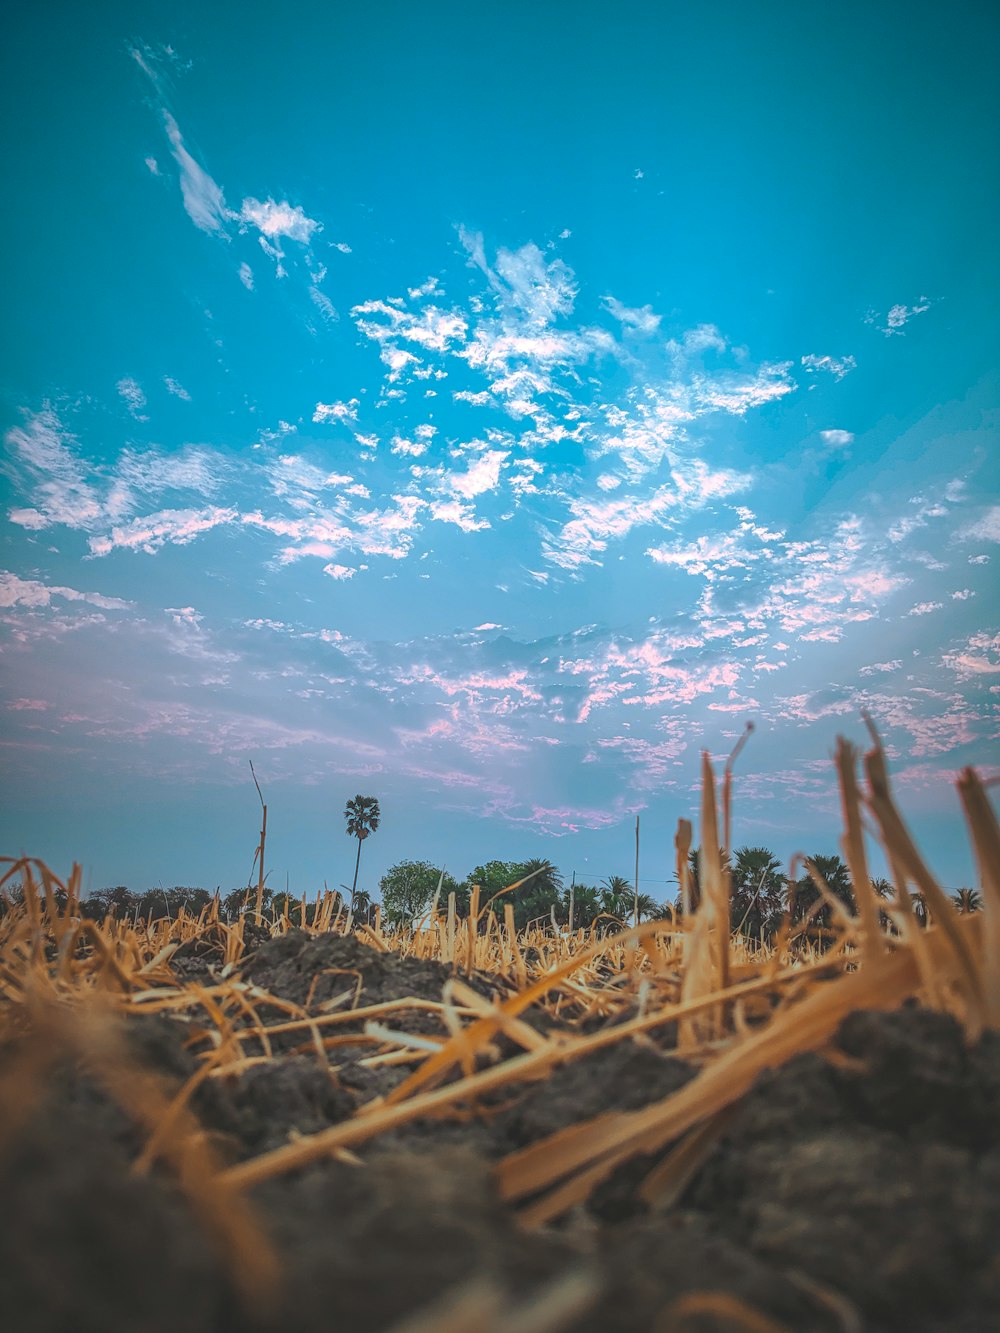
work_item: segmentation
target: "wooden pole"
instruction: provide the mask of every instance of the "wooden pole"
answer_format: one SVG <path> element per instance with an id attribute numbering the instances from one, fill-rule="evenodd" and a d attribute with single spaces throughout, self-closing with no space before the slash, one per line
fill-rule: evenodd
<path id="1" fill-rule="evenodd" d="M 639 817 L 637 814 L 635 829 L 635 890 L 634 913 L 634 925 L 638 927 L 639 921 L 639 847 L 640 825 Z"/>

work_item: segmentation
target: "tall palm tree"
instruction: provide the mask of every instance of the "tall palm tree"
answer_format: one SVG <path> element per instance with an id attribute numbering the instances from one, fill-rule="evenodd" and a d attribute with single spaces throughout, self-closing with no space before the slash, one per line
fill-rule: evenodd
<path id="1" fill-rule="evenodd" d="M 354 877 L 351 893 L 352 909 L 356 892 L 362 842 L 378 829 L 380 818 L 380 809 L 378 799 L 370 796 L 357 795 L 347 802 L 344 813 L 347 835 L 358 839 L 358 847 Z"/>
<path id="2" fill-rule="evenodd" d="M 732 868 L 731 920 L 732 928 L 752 937 L 760 936 L 762 930 L 769 930 L 781 913 L 785 892 L 785 879 L 781 872 L 779 860 L 765 847 L 744 847 L 735 850 Z"/>
<path id="3" fill-rule="evenodd" d="M 970 888 L 961 888 L 954 892 L 951 896 L 957 910 L 961 914 L 968 914 L 976 912 L 982 909 L 982 899 L 980 891 Z"/>

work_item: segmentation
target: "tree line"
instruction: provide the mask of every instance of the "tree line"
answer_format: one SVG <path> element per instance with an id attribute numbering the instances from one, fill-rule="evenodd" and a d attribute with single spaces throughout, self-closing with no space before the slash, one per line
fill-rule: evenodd
<path id="1" fill-rule="evenodd" d="M 419 924 L 437 897 L 439 912 L 446 913 L 450 895 L 454 892 L 458 915 L 468 914 L 473 886 L 479 886 L 480 910 L 496 895 L 495 911 L 502 916 L 504 903 L 511 902 L 516 929 L 554 919 L 559 927 L 573 927 L 617 929 L 633 920 L 636 904 L 634 882 L 617 874 L 595 884 L 574 880 L 568 887 L 560 870 L 544 859 L 522 861 L 491 860 L 477 866 L 460 880 L 424 860 L 401 860 L 382 876 L 379 884 L 383 925 L 407 929 Z M 772 939 L 789 906 L 793 922 L 806 920 L 818 931 L 830 929 L 832 910 L 807 870 L 792 882 L 783 874 L 779 860 L 766 848 L 742 846 L 722 860 L 730 875 L 730 928 L 752 938 Z M 145 921 L 177 917 L 181 910 L 196 917 L 216 896 L 205 888 L 176 886 L 135 892 L 122 885 L 93 891 L 79 905 L 84 916 L 101 921 L 106 915 Z M 852 912 L 856 910 L 854 889 L 847 866 L 840 857 L 817 854 L 808 859 L 833 896 Z M 642 892 L 638 898 L 639 920 L 673 919 L 683 911 L 679 886 L 675 895 L 663 903 Z M 287 913 L 295 924 L 301 919 L 302 902 L 295 894 L 264 888 L 261 905 L 270 917 Z M 219 896 L 222 919 L 232 921 L 256 904 L 256 888 L 242 886 Z M 377 901 L 367 890 L 354 888 L 353 911 L 355 921 L 371 921 Z M 951 895 L 958 912 L 977 912 L 983 904 L 978 889 L 960 888 Z M 689 859 L 689 890 L 693 907 L 700 901 L 700 852 L 693 850 Z M 914 912 L 920 925 L 929 925 L 929 914 L 922 894 L 912 894 Z M 0 913 L 22 898 L 18 885 L 12 885 L 0 897 Z M 892 897 L 892 886 L 885 879 L 873 879 L 872 886 L 880 899 Z M 315 896 L 305 904 L 306 922 L 311 922 L 316 909 Z M 353 903 L 347 886 L 341 898 L 346 913 Z M 526 881 L 510 895 L 502 892 L 522 880 Z"/>
<path id="2" fill-rule="evenodd" d="M 554 919 L 559 926 L 617 928 L 633 919 L 637 908 L 639 920 L 672 919 L 684 910 L 679 886 L 672 900 L 662 903 L 642 892 L 636 899 L 634 882 L 622 875 L 611 876 L 596 884 L 574 881 L 567 887 L 559 870 L 549 862 L 537 859 L 520 862 L 494 860 L 476 867 L 461 881 L 425 861 L 401 861 L 389 869 L 379 882 L 384 922 L 400 928 L 418 924 L 437 896 L 439 911 L 446 910 L 450 893 L 454 893 L 459 914 L 467 912 L 473 886 L 480 886 L 480 907 L 517 881 L 528 881 L 498 900 L 499 916 L 504 902 L 512 903 L 516 928 Z M 730 874 L 730 929 L 752 938 L 772 939 L 789 908 L 793 922 L 807 921 L 817 933 L 831 929 L 833 910 L 808 870 L 792 881 L 782 871 L 780 862 L 768 848 L 743 846 L 729 856 L 720 851 L 723 866 Z M 815 854 L 807 860 L 832 894 L 853 914 L 857 909 L 849 869 L 840 857 Z M 951 898 L 960 912 L 978 911 L 982 900 L 976 889 L 963 888 L 955 891 Z M 700 899 L 700 853 L 696 848 L 689 857 L 689 894 L 693 908 Z M 913 905 L 919 924 L 929 925 L 929 914 L 922 894 L 914 894 Z M 872 888 L 879 899 L 890 899 L 894 890 L 885 879 L 872 879 Z"/>

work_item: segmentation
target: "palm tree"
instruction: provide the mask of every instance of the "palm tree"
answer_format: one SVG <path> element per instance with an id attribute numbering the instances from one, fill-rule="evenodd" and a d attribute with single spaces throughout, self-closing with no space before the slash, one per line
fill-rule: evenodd
<path id="1" fill-rule="evenodd" d="M 826 856 L 817 854 L 807 858 L 831 893 L 841 901 L 850 912 L 855 911 L 855 901 L 848 868 L 839 856 Z M 805 873 L 795 884 L 794 915 L 796 921 L 802 921 L 823 897 L 809 874 Z M 829 929 L 831 922 L 831 908 L 825 901 L 813 918 L 813 924 L 818 928 L 821 939 L 823 931 Z"/>
<path id="2" fill-rule="evenodd" d="M 380 818 L 380 809 L 378 799 L 370 796 L 357 795 L 347 802 L 344 813 L 347 835 L 358 839 L 358 847 L 354 877 L 351 893 L 352 911 L 356 892 L 362 842 L 378 829 Z"/>
<path id="3" fill-rule="evenodd" d="M 700 904 L 701 898 L 701 848 L 691 848 L 688 859 L 688 868 L 692 910 L 696 910 Z M 732 869 L 730 859 L 724 848 L 719 848 L 719 861 L 723 871 Z M 678 905 L 683 909 L 683 894 L 678 896 Z"/>
<path id="4" fill-rule="evenodd" d="M 980 891 L 970 888 L 962 888 L 955 891 L 951 896 L 957 911 L 961 914 L 970 914 L 982 910 L 982 897 Z"/>
<path id="5" fill-rule="evenodd" d="M 600 900 L 601 910 L 608 915 L 624 920 L 633 910 L 635 889 L 631 881 L 622 876 L 615 875 L 607 878 L 600 891 Z"/>
<path id="6" fill-rule="evenodd" d="M 534 876 L 512 896 L 516 929 L 524 929 L 530 921 L 549 916 L 553 907 L 560 904 L 563 886 L 561 872 L 546 859 L 533 858 L 511 868 L 518 879 Z"/>
<path id="7" fill-rule="evenodd" d="M 640 921 L 644 918 L 651 920 L 659 918 L 664 919 L 670 919 L 673 914 L 671 908 L 658 903 L 648 894 L 640 894 L 638 898 L 638 916 Z"/>
<path id="8" fill-rule="evenodd" d="M 735 850 L 732 871 L 732 888 L 730 910 L 732 928 L 754 938 L 758 937 L 763 930 L 770 930 L 782 911 L 785 892 L 785 878 L 781 873 L 779 860 L 765 847 L 744 847 Z"/>
<path id="9" fill-rule="evenodd" d="M 352 910 L 356 919 L 366 922 L 370 920 L 372 905 L 371 893 L 363 889 L 354 892 L 352 902 Z"/>

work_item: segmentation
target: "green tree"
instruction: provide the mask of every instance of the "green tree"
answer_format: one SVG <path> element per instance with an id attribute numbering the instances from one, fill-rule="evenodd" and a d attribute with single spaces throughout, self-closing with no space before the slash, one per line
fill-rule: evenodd
<path id="1" fill-rule="evenodd" d="M 750 938 L 759 938 L 762 932 L 768 934 L 772 933 L 783 908 L 785 897 L 785 877 L 781 872 L 779 860 L 766 848 L 744 846 L 735 851 L 732 862 L 730 911 L 731 929 L 740 930 Z"/>
<path id="2" fill-rule="evenodd" d="M 617 875 L 606 878 L 601 887 L 600 896 L 602 912 L 623 922 L 633 914 L 634 910 L 635 889 L 632 881 L 622 876 Z"/>
<path id="3" fill-rule="evenodd" d="M 530 875 L 531 879 L 511 894 L 504 894 L 494 906 L 502 916 L 504 903 L 510 902 L 513 906 L 515 926 L 518 930 L 524 929 L 529 922 L 541 917 L 548 917 L 553 906 L 560 907 L 562 896 L 562 878 L 558 870 L 547 860 L 533 859 L 522 863 L 495 860 L 476 867 L 466 878 L 466 887 L 469 891 L 473 885 L 480 885 L 480 905 L 484 906 L 493 896 Z"/>
<path id="4" fill-rule="evenodd" d="M 407 927 L 429 909 L 443 872 L 426 861 L 403 861 L 391 867 L 382 877 L 379 884 L 385 921 L 390 925 Z M 453 877 L 444 873 L 438 910 L 446 911 L 449 893 L 460 889 Z"/>
<path id="5" fill-rule="evenodd" d="M 839 856 L 817 855 L 807 858 L 833 895 L 839 899 L 852 914 L 855 909 L 855 900 L 848 868 Z M 821 900 L 822 895 L 809 874 L 805 873 L 795 883 L 794 908 L 793 919 L 797 922 L 803 921 L 815 904 Z M 818 929 L 827 930 L 831 924 L 831 908 L 825 901 L 813 917 L 811 924 Z"/>
<path id="6" fill-rule="evenodd" d="M 969 914 L 980 911 L 982 907 L 982 897 L 980 891 L 970 888 L 960 888 L 950 895 L 959 914 Z"/>
<path id="7" fill-rule="evenodd" d="M 580 882 L 573 887 L 573 929 L 589 927 L 601 911 L 600 897 L 596 887 Z M 569 918 L 570 890 L 564 888 L 561 898 L 562 913 L 568 924 Z"/>
<path id="8" fill-rule="evenodd" d="M 351 893 L 352 907 L 356 891 L 362 843 L 378 829 L 381 815 L 378 799 L 370 796 L 357 795 L 347 802 L 344 813 L 347 835 L 357 839 L 358 845 L 355 870 Z"/>

